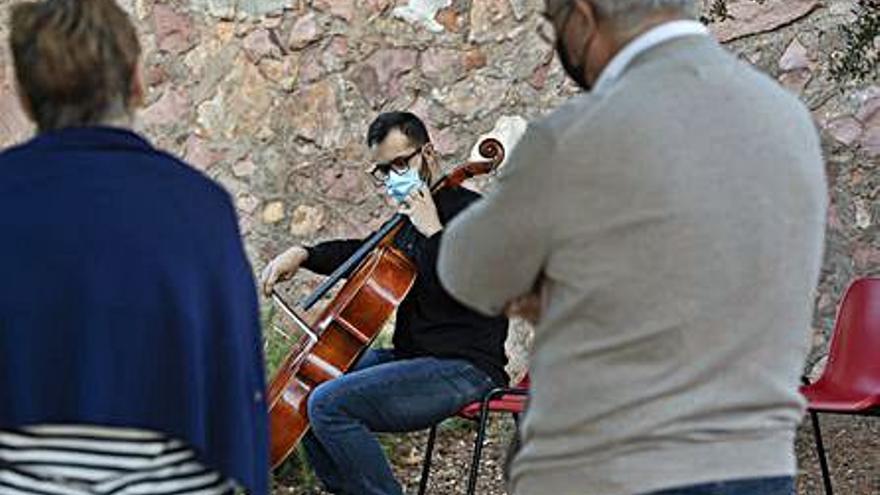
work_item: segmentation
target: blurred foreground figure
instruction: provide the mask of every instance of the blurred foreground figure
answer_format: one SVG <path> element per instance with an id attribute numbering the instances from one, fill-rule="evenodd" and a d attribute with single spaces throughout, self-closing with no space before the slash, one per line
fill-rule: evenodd
<path id="1" fill-rule="evenodd" d="M 813 294 L 821 262 L 826 204 L 826 185 L 818 136 L 807 108 L 774 81 L 729 55 L 694 18 L 694 0 L 548 0 L 546 17 L 555 30 L 558 55 L 569 76 L 587 91 L 529 128 L 500 177 L 498 189 L 454 220 L 445 235 L 437 272 L 452 296 L 488 315 L 500 314 L 511 304 L 522 308 L 521 297 L 538 290 L 541 310 L 530 368 L 533 393 L 522 433 L 523 444 L 511 472 L 512 492 L 518 495 L 565 494 L 790 495 L 796 466 L 793 441 L 805 404 L 797 389 L 810 341 Z"/>
<path id="2" fill-rule="evenodd" d="M 266 413 L 256 291 L 240 240 L 235 213 L 227 192 L 192 168 L 157 149 L 128 129 L 143 96 L 138 67 L 140 49 L 133 25 L 113 0 L 47 0 L 13 6 L 11 14 L 11 45 L 22 106 L 40 131 L 33 140 L 0 154 L 0 400 L 0 493 L 106 494 L 147 493 L 228 493 L 240 487 L 254 494 L 267 494 Z"/>

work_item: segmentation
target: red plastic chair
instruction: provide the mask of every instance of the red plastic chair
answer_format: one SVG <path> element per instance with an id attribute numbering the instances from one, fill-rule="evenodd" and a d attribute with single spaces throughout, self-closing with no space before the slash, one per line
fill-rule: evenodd
<path id="1" fill-rule="evenodd" d="M 492 390 L 485 395 L 482 401 L 469 404 L 460 411 L 457 416 L 478 422 L 479 424 L 468 481 L 467 490 L 467 495 L 474 495 L 479 471 L 479 465 L 481 458 L 490 413 L 509 413 L 513 415 L 514 421 L 518 424 L 519 416 L 524 412 L 528 397 L 530 382 L 527 374 L 515 387 L 497 388 Z M 430 429 L 418 494 L 423 495 L 426 493 L 437 429 L 437 424 Z"/>
<path id="2" fill-rule="evenodd" d="M 880 278 L 863 278 L 853 282 L 846 291 L 838 310 L 827 363 L 820 378 L 811 385 L 805 377 L 801 393 L 807 397 L 826 494 L 831 495 L 833 491 L 818 419 L 818 413 L 827 413 L 872 416 L 880 416 Z"/>

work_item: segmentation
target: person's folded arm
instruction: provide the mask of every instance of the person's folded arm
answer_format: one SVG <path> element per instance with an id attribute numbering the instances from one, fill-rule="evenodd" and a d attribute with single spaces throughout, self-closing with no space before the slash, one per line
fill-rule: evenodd
<path id="1" fill-rule="evenodd" d="M 438 272 L 441 282 L 447 291 L 462 303 L 486 315 L 500 315 L 509 303 L 533 290 L 542 273 L 550 247 L 551 227 L 545 206 L 548 195 L 553 195 L 550 172 L 545 165 L 551 141 L 539 129 L 530 126 L 519 145 L 514 149 L 509 162 L 499 176 L 497 188 L 483 199 L 472 205 L 448 225 L 443 236 L 438 264 Z"/>

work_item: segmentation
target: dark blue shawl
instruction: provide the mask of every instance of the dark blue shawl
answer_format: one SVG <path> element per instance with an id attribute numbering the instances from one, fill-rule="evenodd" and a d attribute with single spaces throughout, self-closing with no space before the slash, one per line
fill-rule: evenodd
<path id="1" fill-rule="evenodd" d="M 145 140 L 128 131 L 106 128 L 78 128 L 42 134 L 28 143 L 0 154 L 0 429 L 45 423 L 73 423 L 146 428 L 190 443 L 205 464 L 232 478 L 255 495 L 268 492 L 266 407 L 256 291 L 239 234 L 235 212 L 227 192 L 201 174 L 176 159 L 151 147 Z"/>

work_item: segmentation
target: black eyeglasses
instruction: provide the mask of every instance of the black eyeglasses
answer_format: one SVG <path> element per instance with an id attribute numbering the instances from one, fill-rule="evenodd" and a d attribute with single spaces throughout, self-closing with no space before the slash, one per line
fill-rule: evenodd
<path id="1" fill-rule="evenodd" d="M 378 184 L 384 183 L 392 169 L 398 172 L 403 173 L 408 171 L 410 167 L 409 162 L 417 155 L 422 152 L 422 148 L 418 148 L 409 155 L 394 158 L 388 161 L 375 164 L 369 173 L 375 182 Z"/>

